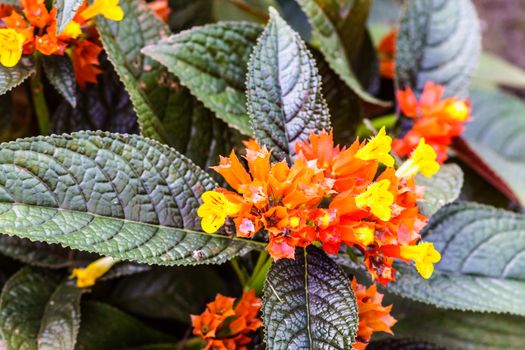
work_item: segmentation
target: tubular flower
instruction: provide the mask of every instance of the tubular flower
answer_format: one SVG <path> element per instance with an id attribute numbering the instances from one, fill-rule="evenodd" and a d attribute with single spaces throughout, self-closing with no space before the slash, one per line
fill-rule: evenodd
<path id="1" fill-rule="evenodd" d="M 392 306 L 382 306 L 383 294 L 377 292 L 377 286 L 374 284 L 368 288 L 357 283 L 355 277 L 351 283 L 352 288 L 356 297 L 359 316 L 359 322 L 356 341 L 351 348 L 358 350 L 364 350 L 367 346 L 372 337 L 373 333 L 382 332 L 393 334 L 392 328 L 397 321 L 390 314 Z"/>
<path id="2" fill-rule="evenodd" d="M 328 254 L 337 254 L 343 244 L 363 254 L 365 264 L 374 278 L 384 285 L 393 280 L 396 272 L 392 266 L 395 259 L 409 261 L 399 255 L 399 246 L 415 246 L 420 238 L 419 233 L 428 220 L 418 211 L 417 202 L 422 196 L 422 190 L 415 185 L 413 168 L 430 176 L 440 167 L 435 161 L 435 153 L 423 142 L 405 166 L 396 171 L 390 151 L 390 140 L 383 127 L 376 137 L 363 141 L 357 140 L 347 148 L 334 145 L 331 132 L 323 132 L 310 135 L 309 139 L 296 142 L 294 162 L 290 165 L 284 161 L 272 163 L 270 157 L 271 151 L 253 141 L 246 142 L 245 166 L 233 151 L 229 157 L 221 157 L 220 164 L 212 168 L 223 176 L 233 190 L 218 188 L 203 195 L 203 203 L 198 211 L 204 229 L 208 232 L 215 231 L 230 217 L 235 225 L 235 233 L 238 237 L 263 239 L 268 242 L 266 248 L 274 260 L 294 257 L 296 247 L 306 247 L 312 244 L 320 245 Z M 221 199 L 211 208 L 209 198 L 212 194 Z M 381 163 L 387 166 L 380 170 Z"/>
<path id="3" fill-rule="evenodd" d="M 76 283 L 77 287 L 82 288 L 93 286 L 95 284 L 96 280 L 103 276 L 103 275 L 118 261 L 110 257 L 105 257 L 97 260 L 91 263 L 85 268 L 77 268 L 73 269 L 71 277 L 75 277 L 77 279 Z"/>
<path id="4" fill-rule="evenodd" d="M 434 149 L 430 146 L 425 143 L 425 139 L 421 138 L 416 149 L 412 153 L 409 159 L 405 162 L 402 165 L 396 172 L 397 177 L 411 177 L 420 172 L 427 177 L 432 177 L 439 169 L 439 163 L 436 161 L 437 155 Z"/>
<path id="5" fill-rule="evenodd" d="M 396 95 L 402 112 L 406 116 L 413 119 L 413 124 L 411 129 L 401 138 L 394 140 L 393 147 L 395 153 L 402 157 L 408 156 L 417 146 L 421 138 L 424 138 L 427 144 L 434 148 L 437 154 L 437 161 L 442 164 L 447 158 L 448 147 L 452 142 L 453 138 L 460 135 L 464 129 L 464 124 L 470 119 L 470 104 L 468 100 L 462 100 L 456 97 L 447 98 L 443 98 L 444 90 L 443 86 L 431 82 L 427 82 L 419 99 L 409 87 L 404 90 L 397 91 Z"/>
<path id="6" fill-rule="evenodd" d="M 435 249 L 433 244 L 429 242 L 424 242 L 414 246 L 401 246 L 399 249 L 399 254 L 402 259 L 414 261 L 416 269 L 422 277 L 426 279 L 430 278 L 434 270 L 434 264 L 440 261 L 441 257 L 440 253 Z"/>
<path id="7" fill-rule="evenodd" d="M 198 336 L 207 342 L 205 349 L 247 350 L 252 340 L 251 333 L 257 330 L 263 324 L 258 316 L 262 303 L 255 295 L 255 291 L 250 291 L 244 291 L 242 297 L 236 302 L 236 298 L 230 298 L 217 294 L 215 300 L 207 305 L 206 309 L 201 315 L 191 315 L 191 319 L 193 328 L 193 334 Z"/>
<path id="8" fill-rule="evenodd" d="M 11 29 L 0 29 L 0 64 L 6 67 L 13 67 L 18 63 L 22 56 L 23 46 L 25 39 L 24 35 L 19 33 L 15 30 Z"/>
<path id="9" fill-rule="evenodd" d="M 397 30 L 393 29 L 381 39 L 378 47 L 379 67 L 380 73 L 382 77 L 389 79 L 393 79 L 395 72 L 395 56 L 396 44 Z"/>
<path id="10" fill-rule="evenodd" d="M 84 20 L 88 20 L 98 15 L 102 15 L 106 18 L 110 20 L 119 21 L 124 18 L 124 14 L 122 10 L 119 5 L 119 0 L 95 0 L 94 2 L 80 13 L 80 15 Z"/>

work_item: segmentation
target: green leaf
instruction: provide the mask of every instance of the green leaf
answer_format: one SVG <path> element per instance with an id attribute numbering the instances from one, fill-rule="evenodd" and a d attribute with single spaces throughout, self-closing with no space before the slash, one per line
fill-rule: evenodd
<path id="1" fill-rule="evenodd" d="M 60 343 L 60 349 L 73 349 L 75 342 L 80 320 L 79 311 L 79 304 L 82 290 L 60 282 L 59 276 L 41 270 L 29 268 L 23 268 L 9 279 L 3 289 L 0 304 L 0 327 L 9 350 L 56 349 Z"/>
<path id="2" fill-rule="evenodd" d="M 296 250 L 296 259 L 283 259 L 276 262 L 270 269 L 265 284 L 263 302 L 263 317 L 265 328 L 265 341 L 269 349 L 350 349 L 355 340 L 358 321 L 357 307 L 355 298 L 348 279 L 344 272 L 319 248 L 310 247 L 305 250 L 301 249 Z"/>
<path id="3" fill-rule="evenodd" d="M 0 149 L 0 233 L 51 243 L 56 243 L 72 248 L 142 263 L 166 265 L 220 263 L 249 250 L 253 243 L 234 241 L 219 234 L 211 235 L 200 232 L 200 219 L 196 214 L 202 193 L 217 186 L 211 177 L 177 152 L 152 140 L 133 135 L 123 135 L 98 132 L 80 132 L 69 135 L 31 138 L 3 144 Z"/>
<path id="4" fill-rule="evenodd" d="M 83 0 L 55 0 L 54 7 L 58 8 L 57 9 L 56 19 L 57 23 L 57 34 L 61 34 L 69 23 L 72 20 L 81 4 L 83 3 Z"/>
<path id="5" fill-rule="evenodd" d="M 169 71 L 178 76 L 182 84 L 188 87 L 192 93 L 207 107 L 216 113 L 218 117 L 248 136 L 252 133 L 249 123 L 249 119 L 246 111 L 245 82 L 248 61 L 253 47 L 262 30 L 261 26 L 245 22 L 220 22 L 220 23 L 194 28 L 172 36 L 144 49 L 144 53 L 160 62 L 167 67 Z"/>
<path id="6" fill-rule="evenodd" d="M 51 56 L 44 56 L 43 63 L 44 70 L 48 79 L 55 88 L 66 100 L 73 108 L 76 107 L 76 93 L 77 85 L 74 74 L 72 62 L 67 55 L 61 56 L 53 55 Z"/>
<path id="7" fill-rule="evenodd" d="M 24 81 L 32 74 L 34 73 L 34 69 L 32 65 L 22 60 L 15 66 L 10 68 L 0 65 L 0 95 L 2 95 L 19 85 Z"/>
<path id="8" fill-rule="evenodd" d="M 471 95 L 473 115 L 475 116 L 472 121 L 468 123 L 463 138 L 467 147 L 468 157 L 463 157 L 467 164 L 477 170 L 490 182 L 505 193 L 505 188 L 501 188 L 501 183 L 510 190 L 509 197 L 518 201 L 522 206 L 525 202 L 525 140 L 521 136 L 525 126 L 525 104 L 519 99 L 501 92 L 489 90 L 474 90 Z M 469 153 L 475 155 L 478 160 L 473 160 Z M 458 149 L 461 155 L 466 150 Z M 487 169 L 479 168 L 483 164 Z"/>
<path id="9" fill-rule="evenodd" d="M 171 10 L 168 21 L 171 32 L 177 33 L 183 30 L 213 22 L 213 4 L 214 0 L 170 0 L 169 3 Z"/>
<path id="10" fill-rule="evenodd" d="M 525 249 L 525 217 L 520 214 L 474 203 L 459 202 L 445 206 L 434 215 L 422 233 L 425 241 L 433 242 L 442 257 L 432 277 L 428 280 L 422 279 L 413 268 L 401 265 L 397 277 L 397 281 L 388 285 L 388 290 L 400 295 L 442 308 L 517 314 L 525 316 L 525 257 L 522 253 Z"/>
<path id="11" fill-rule="evenodd" d="M 386 339 L 384 340 L 371 342 L 366 348 L 368 350 L 445 350 L 445 348 L 441 346 L 418 340 L 408 339 Z"/>
<path id="12" fill-rule="evenodd" d="M 294 153 L 294 145 L 296 141 L 308 138 L 310 133 L 330 128 L 329 113 L 321 93 L 321 80 L 312 56 L 298 34 L 294 32 L 278 14 L 275 10 L 270 8 L 270 21 L 261 36 L 249 62 L 247 85 L 248 103 L 248 109 L 255 135 L 259 142 L 270 147 L 273 151 L 272 156 L 276 159 L 289 159 L 290 155 Z"/>
<path id="13" fill-rule="evenodd" d="M 82 304 L 82 320 L 76 348 L 76 350 L 129 350 L 136 347 L 138 349 L 155 349 L 155 347 L 146 347 L 156 344 L 169 343 L 173 343 L 174 339 L 156 330 L 149 327 L 145 324 L 115 308 L 103 303 L 95 302 L 86 302 Z"/>
<path id="14" fill-rule="evenodd" d="M 49 245 L 45 243 L 37 242 L 32 242 L 26 239 L 22 239 L 17 237 L 11 237 L 4 235 L 0 235 L 0 253 L 10 258 L 33 266 L 57 269 L 58 268 L 63 268 L 71 265 L 67 255 L 71 252 L 57 245 Z"/>
<path id="15" fill-rule="evenodd" d="M 0 0 L 0 4 L 10 5 L 15 6 L 20 6 L 20 1 L 18 0 Z"/>
<path id="16" fill-rule="evenodd" d="M 493 54 L 486 52 L 481 54 L 478 70 L 477 68 L 473 78 L 475 84 L 486 85 L 501 85 L 516 88 L 525 88 L 525 71 L 521 68 Z"/>
<path id="17" fill-rule="evenodd" d="M 416 338 L 430 341 L 443 346 L 450 350 L 498 350 L 502 349 L 515 350 L 522 350 L 525 343 L 525 335 L 523 331 L 525 327 L 525 319 L 521 317 L 505 315 L 499 315 L 483 313 L 442 311 L 432 309 L 426 312 L 420 312 L 398 322 L 394 329 L 395 336 Z"/>
<path id="18" fill-rule="evenodd" d="M 480 26 L 475 9 L 470 0 L 423 0 L 421 1 L 410 1 L 404 11 L 398 33 L 396 47 L 396 83 L 399 88 L 411 87 L 417 94 L 421 93 L 427 81 L 432 81 L 445 86 L 445 95 L 452 96 L 467 97 L 470 87 L 471 77 L 478 64 L 481 49 Z"/>
<path id="19" fill-rule="evenodd" d="M 223 293 L 227 292 L 227 286 L 215 271 L 207 267 L 194 267 L 190 268 L 171 268 L 167 270 L 156 270 L 131 276 L 121 280 L 112 291 L 109 301 L 120 308 L 135 314 L 151 318 L 172 319 L 185 323 L 190 323 L 190 314 L 199 314 L 208 302 L 214 298 L 217 293 Z"/>
<path id="20" fill-rule="evenodd" d="M 417 185 L 425 187 L 423 200 L 418 203 L 420 210 L 425 216 L 430 217 L 438 210 L 445 205 L 454 201 L 459 197 L 463 183 L 463 173 L 460 167 L 455 164 L 446 164 L 440 167 L 439 172 L 429 179 L 419 174 L 416 178 Z"/>
<path id="21" fill-rule="evenodd" d="M 373 71 L 372 67 L 375 60 L 375 52 L 370 50 L 373 46 L 367 33 L 365 25 L 371 3 L 369 0 L 347 1 L 342 2 L 333 0 L 296 0 L 306 14 L 312 27 L 312 44 L 320 50 L 331 67 L 336 72 L 352 91 L 358 95 L 363 101 L 380 106 L 389 106 L 390 104 L 373 97 L 360 84 L 353 67 L 358 68 L 369 77 Z M 357 64 L 362 62 L 361 54 L 366 53 L 373 56 L 367 58 L 367 68 Z"/>

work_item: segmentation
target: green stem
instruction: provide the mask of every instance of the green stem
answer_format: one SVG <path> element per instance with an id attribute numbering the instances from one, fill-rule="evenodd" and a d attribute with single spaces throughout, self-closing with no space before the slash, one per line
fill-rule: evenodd
<path id="1" fill-rule="evenodd" d="M 41 57 L 36 55 L 35 68 L 36 66 L 36 72 L 31 78 L 31 89 L 34 111 L 37 117 L 38 122 L 40 131 L 41 134 L 46 135 L 49 133 L 50 127 L 50 123 L 49 110 L 45 99 L 44 92 L 44 88 L 42 82 L 42 70 Z"/>
<path id="2" fill-rule="evenodd" d="M 244 286 L 245 286 L 248 278 L 247 274 L 240 266 L 237 259 L 234 259 L 229 261 L 238 278 L 241 285 Z"/>
<path id="3" fill-rule="evenodd" d="M 266 251 L 263 251 L 259 256 L 258 260 L 250 278 L 245 285 L 246 288 L 255 290 L 256 294 L 260 295 L 264 286 L 264 282 L 269 269 L 273 261 Z"/>

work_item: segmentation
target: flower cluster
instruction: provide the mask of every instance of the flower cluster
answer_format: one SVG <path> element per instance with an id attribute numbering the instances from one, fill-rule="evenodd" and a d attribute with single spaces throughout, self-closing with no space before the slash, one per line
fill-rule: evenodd
<path id="1" fill-rule="evenodd" d="M 191 319 L 193 327 L 193 334 L 202 338 L 207 342 L 205 350 L 243 350 L 247 349 L 252 340 L 250 333 L 254 332 L 262 325 L 262 321 L 258 316 L 262 303 L 256 296 L 254 291 L 244 292 L 242 296 L 236 303 L 236 298 L 231 298 L 218 294 L 213 302 L 207 304 L 206 310 L 201 315 L 191 315 Z"/>
<path id="2" fill-rule="evenodd" d="M 395 57 L 396 43 L 397 31 L 394 29 L 382 38 L 378 46 L 379 69 L 382 77 L 389 79 L 393 79 L 395 74 Z"/>
<path id="3" fill-rule="evenodd" d="M 96 76 L 101 73 L 98 57 L 102 49 L 98 41 L 97 35 L 92 24 L 92 19 L 99 14 L 111 20 L 120 21 L 124 15 L 118 4 L 118 0 L 96 0 L 88 6 L 86 0 L 80 6 L 72 20 L 68 23 L 62 33 L 57 32 L 57 8 L 48 9 L 44 0 L 20 0 L 21 10 L 14 6 L 1 6 L 0 11 L 0 64 L 7 67 L 13 67 L 19 62 L 23 54 L 30 55 L 36 52 L 43 55 L 62 55 L 67 54 L 71 56 L 77 81 L 82 88 L 88 82 L 96 83 Z"/>
<path id="4" fill-rule="evenodd" d="M 295 159 L 291 167 L 284 161 L 271 163 L 269 150 L 253 141 L 247 142 L 245 160 L 249 170 L 248 172 L 233 151 L 229 157 L 221 157 L 220 164 L 212 169 L 221 174 L 234 191 L 221 188 L 206 192 L 202 196 L 203 203 L 197 213 L 202 219 L 203 230 L 209 233 L 215 232 L 228 220 L 233 220 L 237 236 L 250 239 L 260 232 L 268 238 L 267 250 L 274 259 L 294 258 L 295 248 L 314 244 L 322 245 L 325 251 L 332 254 L 338 253 L 342 244 L 358 249 L 364 257 L 364 262 L 375 279 L 384 284 L 394 280 L 393 261 L 397 258 L 406 262 L 413 261 L 422 277 L 429 278 L 433 271 L 433 263 L 439 261 L 440 256 L 431 243 L 417 243 L 420 239 L 419 231 L 426 224 L 426 218 L 419 213 L 416 202 L 422 195 L 422 190 L 415 185 L 414 176 L 419 172 L 430 177 L 440 169 L 436 160 L 436 152 L 422 139 L 407 161 L 396 170 L 394 158 L 390 154 L 392 140 L 383 129 L 369 141 L 355 141 L 349 148 L 334 146 L 332 134 L 325 132 L 311 135 L 309 139 L 295 143 Z"/>
<path id="5" fill-rule="evenodd" d="M 373 333 L 382 332 L 393 334 L 391 327 L 398 321 L 390 315 L 392 305 L 386 307 L 382 306 L 383 294 L 377 292 L 377 287 L 374 283 L 368 288 L 365 286 L 357 283 L 355 277 L 351 284 L 353 290 L 357 301 L 359 320 L 356 342 L 351 346 L 355 350 L 364 350 L 367 346 L 372 337 Z"/>
<path id="6" fill-rule="evenodd" d="M 465 122 L 469 121 L 470 113 L 470 104 L 468 100 L 462 100 L 456 97 L 443 98 L 444 90 L 443 86 L 431 82 L 427 82 L 419 99 L 418 100 L 413 91 L 409 88 L 397 92 L 397 97 L 400 108 L 404 115 L 413 119 L 413 123 L 412 127 L 402 138 L 394 140 L 393 147 L 395 153 L 402 157 L 409 155 L 415 148 L 418 144 L 420 139 L 424 138 L 427 143 L 432 146 L 437 153 L 437 161 L 442 164 L 447 158 L 447 151 L 454 137 L 458 136 L 463 132 Z"/>

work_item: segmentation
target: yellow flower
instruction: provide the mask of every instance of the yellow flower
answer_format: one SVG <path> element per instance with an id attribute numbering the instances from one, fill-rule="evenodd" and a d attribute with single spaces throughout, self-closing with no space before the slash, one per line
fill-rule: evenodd
<path id="1" fill-rule="evenodd" d="M 468 118 L 469 114 L 469 109 L 467 105 L 464 101 L 456 101 L 449 104 L 445 107 L 444 111 L 450 119 L 460 122 L 464 121 Z"/>
<path id="2" fill-rule="evenodd" d="M 12 67 L 16 65 L 20 60 L 22 55 L 23 46 L 25 39 L 24 35 L 20 33 L 13 29 L 7 29 L 3 28 L 5 29 L 0 29 L 0 64 L 6 67 Z"/>
<path id="3" fill-rule="evenodd" d="M 197 212 L 198 216 L 202 218 L 201 225 L 204 231 L 208 233 L 214 233 L 224 224 L 227 216 L 236 214 L 240 211 L 240 206 L 227 200 L 226 196 L 222 193 L 212 191 L 208 191 L 202 194 L 202 199 L 203 203 L 199 208 Z"/>
<path id="4" fill-rule="evenodd" d="M 118 4 L 120 0 L 95 0 L 92 5 L 86 8 L 80 15 L 86 20 L 90 19 L 98 15 L 102 15 L 106 18 L 110 20 L 119 21 L 123 19 L 124 15 L 123 11 Z"/>
<path id="5" fill-rule="evenodd" d="M 430 177 L 437 173 L 439 169 L 439 164 L 436 160 L 437 155 L 434 149 L 430 145 L 426 144 L 424 138 L 421 138 L 418 145 L 412 154 L 409 160 L 405 161 L 402 165 L 396 172 L 396 176 L 401 178 L 404 177 L 411 177 L 415 175 L 420 171 L 425 177 Z"/>
<path id="6" fill-rule="evenodd" d="M 82 32 L 82 30 L 80 24 L 73 20 L 71 20 L 60 35 L 60 36 L 64 36 L 69 38 L 76 39 Z"/>
<path id="7" fill-rule="evenodd" d="M 300 224 L 300 218 L 296 216 L 294 216 L 290 218 L 290 227 L 295 228 L 297 228 Z"/>
<path id="8" fill-rule="evenodd" d="M 357 151 L 355 155 L 355 158 L 363 160 L 377 160 L 387 166 L 391 168 L 394 164 L 394 159 L 389 153 L 391 149 L 392 138 L 386 135 L 385 127 L 382 127 L 378 134 L 367 142 L 365 146 Z"/>
<path id="9" fill-rule="evenodd" d="M 439 252 L 435 249 L 433 243 L 427 242 L 417 244 L 416 246 L 400 246 L 400 255 L 403 259 L 415 261 L 415 266 L 417 270 L 422 277 L 426 279 L 430 278 L 434 270 L 434 264 L 441 260 L 441 256 Z"/>
<path id="10" fill-rule="evenodd" d="M 360 208 L 370 208 L 371 213 L 373 214 L 383 221 L 389 221 L 391 217 L 391 210 L 390 206 L 394 203 L 394 195 L 389 190 L 391 182 L 387 179 L 383 179 L 370 185 L 366 191 L 355 197 L 355 203 Z"/>
<path id="11" fill-rule="evenodd" d="M 118 262 L 118 261 L 110 257 L 105 257 L 97 260 L 91 263 L 85 268 L 77 268 L 73 269 L 71 277 L 76 277 L 77 279 L 76 283 L 77 287 L 82 288 L 93 286 L 95 284 L 96 280 L 103 276 L 114 264 Z"/>
<path id="12" fill-rule="evenodd" d="M 374 241 L 374 237 L 375 233 L 374 229 L 371 228 L 367 226 L 361 226 L 355 229 L 355 234 L 360 243 L 361 243 L 365 246 L 367 246 L 373 243 Z"/>

